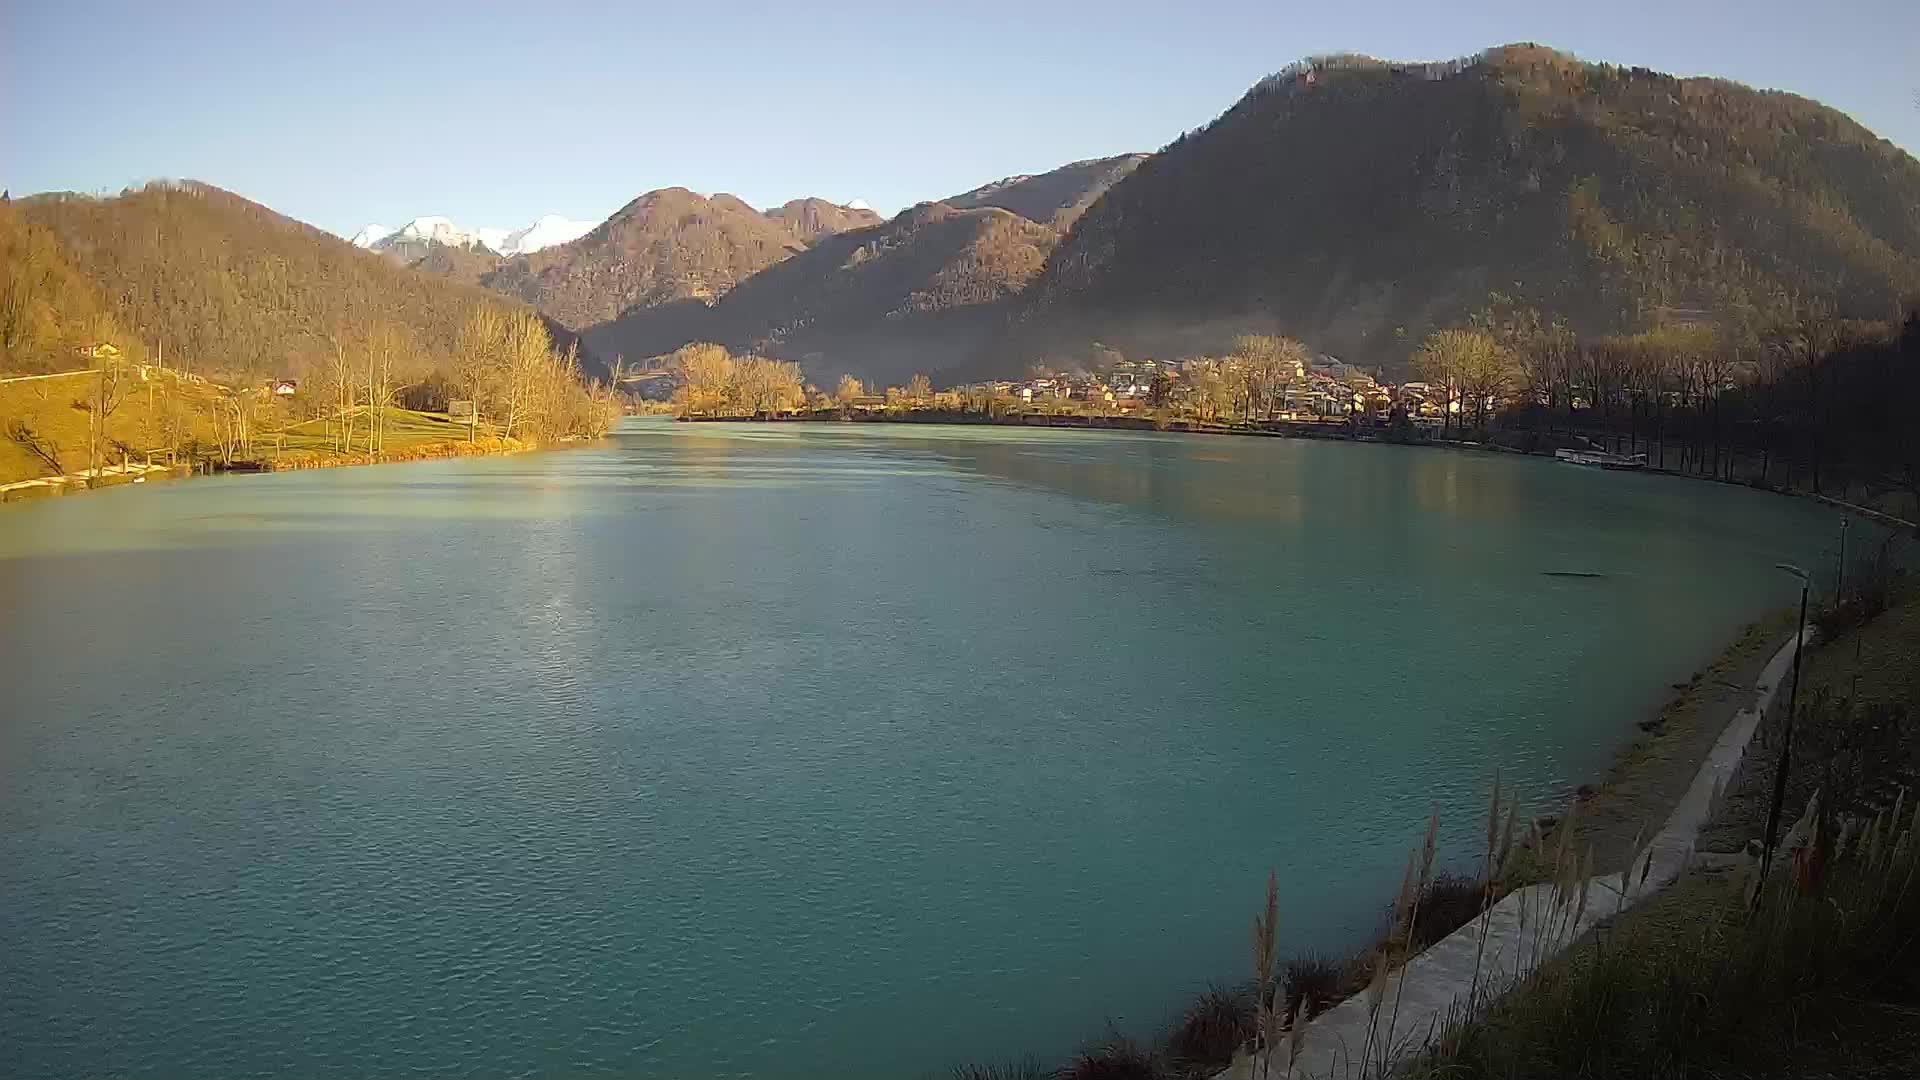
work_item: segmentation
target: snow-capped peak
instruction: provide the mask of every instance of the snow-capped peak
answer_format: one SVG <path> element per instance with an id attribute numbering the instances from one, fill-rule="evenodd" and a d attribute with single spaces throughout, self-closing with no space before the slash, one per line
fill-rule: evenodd
<path id="1" fill-rule="evenodd" d="M 448 218 L 440 216 L 423 216 L 414 219 L 399 229 L 394 238 L 400 241 L 430 241 L 449 246 L 472 246 L 478 239 L 474 231 L 456 225 Z"/>
<path id="2" fill-rule="evenodd" d="M 595 222 L 572 220 L 548 213 L 526 227 L 508 234 L 503 239 L 503 254 L 523 254 L 570 242 L 584 236 L 598 226 Z"/>
<path id="3" fill-rule="evenodd" d="M 498 254 L 509 256 L 528 253 L 575 240 L 596 228 L 597 222 L 577 221 L 550 214 L 523 228 L 511 230 L 494 227 L 467 228 L 443 216 L 420 216 L 396 230 L 372 223 L 354 235 L 351 242 L 360 247 L 384 250 L 406 243 L 434 243 L 456 247 L 480 247 Z"/>
<path id="4" fill-rule="evenodd" d="M 846 204 L 846 209 L 858 211 L 865 211 L 873 209 L 864 199 L 857 198 Z"/>
<path id="5" fill-rule="evenodd" d="M 366 248 L 374 247 L 386 238 L 393 234 L 394 230 L 383 225 L 369 223 L 351 237 L 350 243 L 357 247 Z"/>

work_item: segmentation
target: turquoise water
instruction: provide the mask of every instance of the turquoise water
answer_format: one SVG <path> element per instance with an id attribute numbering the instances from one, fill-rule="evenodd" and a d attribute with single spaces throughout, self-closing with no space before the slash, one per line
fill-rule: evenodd
<path id="1" fill-rule="evenodd" d="M 1405 853 L 1437 800 L 1447 859 L 1462 864 L 1495 766 L 1542 804 L 1599 773 L 1642 715 L 1748 620 L 1795 597 L 1776 560 L 1831 566 L 1835 516 L 1806 503 L 1699 482 L 1585 470 L 1537 460 L 1375 445 L 994 428 L 629 424 L 602 447 L 553 453 L 146 485 L 0 511 L 0 1075 L 525 1075 L 917 1077 L 964 1059 L 1059 1054 L 1107 1025 L 1149 1031 L 1208 980 L 1239 978 L 1267 867 L 1280 868 L 1282 948 L 1338 949 L 1375 930 Z"/>

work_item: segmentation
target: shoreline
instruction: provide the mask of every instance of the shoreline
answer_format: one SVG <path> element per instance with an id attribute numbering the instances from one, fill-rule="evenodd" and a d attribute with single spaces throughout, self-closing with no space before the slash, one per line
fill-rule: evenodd
<path id="1" fill-rule="evenodd" d="M 1490 1007 L 1594 931 L 1682 880 L 1699 861 L 1695 846 L 1723 802 L 1723 792 L 1737 774 L 1762 720 L 1777 711 L 1797 652 L 1817 643 L 1811 625 L 1780 637 L 1766 633 L 1764 620 L 1749 626 L 1722 655 L 1720 661 L 1760 659 L 1749 683 L 1722 722 L 1701 724 L 1701 735 L 1712 735 L 1698 761 L 1685 771 L 1684 785 L 1659 818 L 1645 821 L 1629 839 L 1619 864 L 1597 862 L 1589 845 L 1585 862 L 1571 864 L 1572 877 L 1524 882 L 1498 896 L 1487 910 L 1411 958 L 1384 979 L 1381 996 L 1394 1000 L 1392 1019 L 1383 1033 L 1364 993 L 1348 997 L 1306 1024 L 1301 1041 L 1278 1044 L 1270 1054 L 1271 1070 L 1292 1069 L 1305 1061 L 1307 1075 L 1327 1075 L 1351 1063 L 1352 1047 L 1371 1042 L 1380 1059 L 1376 1068 L 1391 1069 L 1421 1053 L 1428 1035 Z M 1251 1075 L 1237 1064 L 1212 1074 L 1219 1080 Z M 1394 1039 L 1400 1020 L 1407 1021 L 1404 1038 Z M 1709 709 L 1702 718 L 1720 719 L 1722 709 Z M 1577 823 L 1573 833 L 1577 845 L 1583 834 Z"/>
<path id="2" fill-rule="evenodd" d="M 1660 705 L 1636 722 L 1630 738 L 1616 750 L 1601 776 L 1577 786 L 1571 797 L 1580 809 L 1573 829 L 1574 843 L 1593 846 L 1596 869 L 1616 870 L 1630 858 L 1635 835 L 1650 835 L 1684 798 L 1692 780 L 1733 718 L 1751 705 L 1755 686 L 1783 640 L 1790 641 L 1794 611 L 1782 608 L 1745 625 L 1719 651 L 1703 661 L 1688 681 L 1671 684 Z"/>
<path id="3" fill-rule="evenodd" d="M 488 457 L 576 447 L 595 440 L 579 438 L 566 438 L 543 444 L 490 436 L 475 442 L 438 442 L 408 447 L 378 455 L 289 452 L 265 459 L 250 459 L 222 467 L 206 461 L 204 470 L 187 464 L 143 466 L 138 464 L 104 467 L 97 477 L 87 473 L 38 478 L 0 485 L 0 505 L 25 502 L 157 480 L 188 479 L 203 475 L 236 475 L 263 474 L 321 469 L 389 465 L 467 457 Z"/>
<path id="4" fill-rule="evenodd" d="M 1672 888 L 1700 861 L 1696 851 L 1764 716 L 1778 710 L 1793 655 L 1793 611 L 1781 609 L 1745 624 L 1685 682 L 1672 683 L 1657 705 L 1630 711 L 1635 726 L 1601 776 L 1577 786 L 1567 803 L 1519 807 L 1520 836 L 1516 836 L 1515 863 L 1496 880 L 1486 912 L 1459 924 L 1397 965 L 1378 988 L 1382 998 L 1393 1003 L 1392 1012 L 1371 1013 L 1365 980 L 1352 981 L 1358 965 L 1371 965 L 1384 942 L 1364 942 L 1350 955 L 1328 952 L 1309 943 L 1289 943 L 1293 957 L 1318 957 L 1347 972 L 1341 992 L 1305 1017 L 1300 1043 L 1301 1076 L 1349 1075 L 1367 1046 L 1396 1063 L 1407 1061 L 1429 1029 L 1437 1032 L 1470 1007 L 1488 1007 L 1605 922 Z M 1224 977 L 1198 998 L 1176 995 L 1169 1006 L 1173 1027 L 1140 1033 L 1145 1042 L 1126 1041 L 1139 1053 L 1161 1053 L 1196 1014 L 1224 1023 L 1220 1002 L 1240 993 L 1252 1009 L 1252 982 L 1237 974 Z M 1585 878 L 1555 881 L 1557 868 L 1538 859 L 1561 845 L 1558 827 L 1568 804 L 1578 807 L 1570 849 L 1591 848 Z M 1243 1050 L 1232 1059 L 1189 1059 L 1181 1076 L 1241 1080 L 1263 1074 Z M 1284 1034 L 1271 1055 L 1270 1075 L 1290 1075 L 1291 1040 Z M 1622 890 L 1623 871 L 1644 864 L 1646 871 Z M 1098 1054 L 1109 1039 L 1079 1044 Z M 1417 822 L 1409 822 L 1408 841 L 1417 843 Z M 1818 637 L 1808 628 L 1807 648 L 1817 648 Z M 1383 1063 L 1369 1057 L 1368 1075 Z"/>

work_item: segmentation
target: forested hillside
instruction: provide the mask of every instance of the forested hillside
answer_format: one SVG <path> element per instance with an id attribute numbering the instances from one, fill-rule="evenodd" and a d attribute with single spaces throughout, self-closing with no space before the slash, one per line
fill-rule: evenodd
<path id="1" fill-rule="evenodd" d="M 155 183 L 108 199 L 59 194 L 0 204 L 0 371 L 61 374 L 9 383 L 0 406 L 0 483 L 82 472 L 94 482 L 105 465 L 154 454 L 212 467 L 259 468 L 502 449 L 603 432 L 619 409 L 611 388 L 583 365 L 572 335 L 522 303 L 400 265 L 216 188 L 190 183 Z M 469 404 L 463 425 L 447 414 L 455 399 Z"/>
<path id="2" fill-rule="evenodd" d="M 1130 352 L 1201 351 L 1239 330 L 1278 329 L 1356 361 L 1398 364 L 1430 328 L 1459 321 L 1496 293 L 1564 317 L 1580 332 L 1632 332 L 1679 312 L 1739 336 L 1814 312 L 1885 319 L 1920 281 L 1920 163 L 1833 109 L 1791 95 L 1578 60 L 1543 48 L 1512 45 L 1452 63 L 1404 65 L 1342 56 L 1297 64 L 1263 81 L 1215 122 L 1176 141 L 1114 186 L 1075 225 L 1026 299 L 1016 332 L 989 365 L 1095 335 Z"/>
<path id="3" fill-rule="evenodd" d="M 615 318 L 628 309 L 686 300 L 715 300 L 741 280 L 804 249 L 804 241 L 786 222 L 771 219 L 730 194 L 705 197 L 682 188 L 667 188 L 638 197 L 581 240 L 510 259 L 484 278 L 487 286 L 520 298 L 570 327 L 583 328 Z"/>
<path id="4" fill-rule="evenodd" d="M 49 372 L 79 366 L 75 358 L 85 345 L 125 338 L 93 282 L 74 268 L 52 230 L 25 220 L 11 202 L 0 201 L 0 298 L 0 372 L 19 373 Z"/>
<path id="5" fill-rule="evenodd" d="M 634 358 L 667 352 L 689 341 L 710 340 L 802 363 L 815 383 L 825 384 L 844 371 L 881 382 L 948 367 L 970 356 L 1000 324 L 999 303 L 1019 291 L 1040 272 L 1057 236 L 1053 229 L 1000 209 L 957 210 L 937 202 L 914 207 L 884 225 L 823 237 L 810 249 L 745 279 L 714 306 L 688 304 L 633 311 L 619 321 L 589 331 L 586 338 L 603 354 L 616 352 Z"/>
<path id="6" fill-rule="evenodd" d="M 405 328 L 430 365 L 449 360 L 460 327 L 478 304 L 514 310 L 519 305 L 487 291 L 419 273 L 228 192 L 201 183 L 156 183 L 109 198 L 61 194 L 22 199 L 13 206 L 26 224 L 47 230 L 75 271 L 95 286 L 111 319 L 123 330 L 122 349 L 143 346 L 164 354 L 168 365 L 239 380 L 310 372 L 321 366 L 339 340 L 358 335 L 377 322 Z M 75 366 L 69 355 L 56 366 Z"/>

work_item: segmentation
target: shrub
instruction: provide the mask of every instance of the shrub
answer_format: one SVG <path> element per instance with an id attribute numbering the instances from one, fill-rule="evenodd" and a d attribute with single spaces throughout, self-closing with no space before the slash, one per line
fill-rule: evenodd
<path id="1" fill-rule="evenodd" d="M 1893 601 L 1895 589 L 1902 576 L 1898 555 L 1893 549 L 1894 537 L 1889 537 L 1877 552 L 1856 560 L 1848 572 L 1841 592 L 1811 617 L 1823 640 L 1832 641 L 1851 629 L 1866 624 L 1886 611 Z"/>
<path id="2" fill-rule="evenodd" d="M 1406 943 L 1415 951 L 1428 948 L 1478 917 L 1485 907 L 1486 891 L 1484 884 L 1477 877 L 1443 872 L 1426 884 L 1417 901 L 1417 916 L 1413 923 L 1413 941 Z"/>
<path id="3" fill-rule="evenodd" d="M 1298 956 L 1287 963 L 1283 975 L 1284 1009 L 1286 1014 L 1312 1018 L 1343 999 L 1353 989 L 1349 965 L 1311 954 Z"/>
<path id="4" fill-rule="evenodd" d="M 1175 1023 L 1166 1040 L 1167 1054 L 1177 1063 L 1213 1065 L 1228 1063 L 1239 1049 L 1254 1037 L 1256 1028 L 1256 1004 L 1253 994 L 1244 989 L 1232 989 L 1212 986 L 1202 993 Z"/>
<path id="5" fill-rule="evenodd" d="M 1167 1080 L 1170 1074 L 1159 1057 L 1149 1049 L 1118 1033 L 1112 1033 L 1104 1040 L 1084 1047 L 1075 1054 L 1071 1061 L 1056 1074 L 1059 1080 Z"/>
<path id="6" fill-rule="evenodd" d="M 1644 937 L 1588 939 L 1495 1004 L 1485 1017 L 1451 1024 L 1428 1054 L 1402 1073 L 1417 1080 L 1479 1076 L 1691 1077 L 1695 1076 L 1912 1075 L 1914 1045 L 1876 1039 L 1877 1032 L 1907 1026 L 1908 1005 L 1920 989 L 1911 974 L 1920 958 L 1920 814 L 1905 797 L 1868 819 L 1834 818 L 1812 803 L 1790 834 L 1796 838 L 1755 901 L 1749 867 L 1735 883 L 1702 882 L 1719 894 L 1689 898 L 1686 924 L 1657 925 Z M 1898 1069 L 1864 1068 L 1853 1058 L 1899 1058 Z"/>

